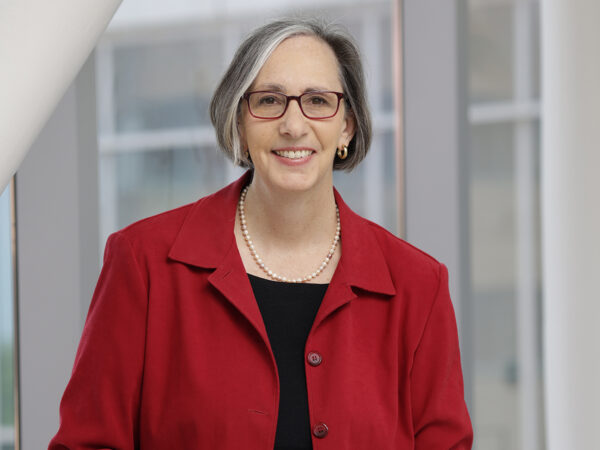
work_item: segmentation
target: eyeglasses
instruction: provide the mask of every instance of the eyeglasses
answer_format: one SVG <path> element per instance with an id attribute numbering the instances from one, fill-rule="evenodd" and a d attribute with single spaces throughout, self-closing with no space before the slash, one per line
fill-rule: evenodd
<path id="1" fill-rule="evenodd" d="M 253 117 L 261 119 L 276 119 L 282 117 L 285 113 L 291 100 L 296 100 L 300 107 L 302 114 L 309 119 L 325 119 L 330 118 L 336 115 L 339 109 L 339 104 L 345 94 L 332 91 L 317 91 L 307 92 L 299 96 L 288 96 L 282 93 L 266 91 L 255 91 L 244 94 L 242 98 L 246 100 L 248 105 L 249 111 Z"/>

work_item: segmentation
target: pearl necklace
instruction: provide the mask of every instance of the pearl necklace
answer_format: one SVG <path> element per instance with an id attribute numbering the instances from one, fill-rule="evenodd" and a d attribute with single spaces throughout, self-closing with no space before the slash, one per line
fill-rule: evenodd
<path id="1" fill-rule="evenodd" d="M 341 225 L 340 224 L 339 210 L 336 204 L 336 213 L 337 223 L 335 237 L 327 255 L 318 268 L 313 272 L 301 278 L 293 278 L 289 279 L 283 276 L 277 274 L 267 267 L 257 253 L 248 231 L 245 217 L 244 206 L 246 196 L 248 189 L 247 185 L 241 192 L 238 206 L 240 222 L 242 234 L 249 250 L 254 260 L 263 272 L 272 279 L 277 281 L 295 283 L 305 283 L 319 276 L 329 263 L 334 254 L 340 238 Z"/>

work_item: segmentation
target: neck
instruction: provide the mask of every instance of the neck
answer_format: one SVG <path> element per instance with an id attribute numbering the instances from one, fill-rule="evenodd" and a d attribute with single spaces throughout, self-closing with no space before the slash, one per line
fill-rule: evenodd
<path id="1" fill-rule="evenodd" d="M 323 242 L 330 242 L 335 233 L 336 225 L 336 213 L 332 182 L 328 180 L 315 188 L 308 191 L 285 191 L 272 189 L 260 180 L 255 178 L 249 188 L 245 202 L 246 215 L 250 232 L 254 241 L 261 244 L 261 248 L 268 251 L 268 247 L 276 247 L 282 249 L 297 250 Z"/>

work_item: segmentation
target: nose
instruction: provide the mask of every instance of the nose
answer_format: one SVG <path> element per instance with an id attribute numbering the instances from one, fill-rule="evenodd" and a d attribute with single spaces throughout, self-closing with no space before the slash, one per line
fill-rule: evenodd
<path id="1" fill-rule="evenodd" d="M 306 132 L 308 124 L 307 123 L 308 119 L 304 116 L 300 107 L 299 99 L 294 98 L 289 100 L 286 111 L 280 120 L 280 132 L 294 138 L 300 137 Z"/>

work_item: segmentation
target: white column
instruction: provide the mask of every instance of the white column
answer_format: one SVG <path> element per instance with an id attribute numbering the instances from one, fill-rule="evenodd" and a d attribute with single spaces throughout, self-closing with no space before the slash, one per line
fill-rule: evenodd
<path id="1" fill-rule="evenodd" d="M 543 0 L 542 5 L 542 61 L 543 133 L 542 168 L 544 300 L 544 335 L 548 450 L 597 448 L 600 417 L 600 292 L 598 285 L 600 274 L 600 93 L 600 27 L 600 2 L 596 0 Z"/>
<path id="2" fill-rule="evenodd" d="M 82 66 L 122 0 L 83 1 L 79 0 L 1 0 L 0 5 L 0 61 L 2 65 L 0 72 L 0 142 L 2 146 L 0 153 L 0 193 L 4 189 L 47 120 Z"/>

